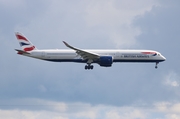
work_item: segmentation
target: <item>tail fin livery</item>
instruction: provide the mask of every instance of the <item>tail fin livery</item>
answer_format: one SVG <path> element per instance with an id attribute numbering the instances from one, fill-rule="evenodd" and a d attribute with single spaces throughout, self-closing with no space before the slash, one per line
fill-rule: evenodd
<path id="1" fill-rule="evenodd" d="M 20 46 L 22 47 L 23 51 L 31 51 L 37 48 L 29 41 L 28 40 L 26 37 L 21 34 L 17 32 L 18 33 L 15 33 L 16 36 L 18 41 L 19 41 Z"/>

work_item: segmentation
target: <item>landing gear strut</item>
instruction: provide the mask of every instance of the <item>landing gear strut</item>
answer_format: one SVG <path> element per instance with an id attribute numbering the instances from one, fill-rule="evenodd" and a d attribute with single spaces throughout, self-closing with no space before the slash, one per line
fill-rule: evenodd
<path id="1" fill-rule="evenodd" d="M 85 66 L 86 71 L 87 69 L 90 70 L 88 69 L 93 69 L 94 66 L 89 64 Z"/>
<path id="2" fill-rule="evenodd" d="M 156 62 L 155 68 L 157 69 L 158 67 L 159 62 Z"/>
<path id="3" fill-rule="evenodd" d="M 92 69 L 94 68 L 94 66 L 90 64 L 94 61 L 91 59 L 90 58 L 87 62 L 87 65 L 85 66 L 85 70 L 89 69 L 87 70 Z"/>

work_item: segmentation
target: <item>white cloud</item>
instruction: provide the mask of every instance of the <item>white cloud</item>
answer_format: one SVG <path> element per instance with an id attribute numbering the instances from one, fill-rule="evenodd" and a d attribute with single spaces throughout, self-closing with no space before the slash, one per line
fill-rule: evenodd
<path id="1" fill-rule="evenodd" d="M 179 119 L 180 117 L 180 103 L 176 103 L 164 102 L 158 102 L 160 103 L 156 103 L 155 106 L 155 107 L 158 113 L 159 112 L 164 113 L 165 117 L 165 119 Z"/>
<path id="2" fill-rule="evenodd" d="M 137 41 L 136 41 L 135 37 L 141 34 L 141 30 L 138 28 L 132 26 L 132 23 L 136 16 L 141 15 L 142 15 L 146 12 L 151 10 L 153 6 L 158 6 L 159 4 L 155 1 L 147 0 L 149 1 L 137 0 L 139 1 L 123 0 L 119 1 L 115 0 L 110 0 L 112 1 L 106 0 L 107 1 L 102 0 L 104 1 L 92 1 L 92 2 L 88 4 L 87 9 L 86 21 L 88 26 L 92 27 L 96 27 L 99 26 L 105 29 L 102 30 L 105 30 L 109 37 L 109 40 L 114 41 L 117 47 L 129 47 L 136 44 Z"/>
<path id="3" fill-rule="evenodd" d="M 81 111 L 83 112 L 79 112 L 75 114 L 75 117 L 80 118 L 85 118 L 92 119 L 96 119 L 96 115 L 97 115 L 95 111 Z"/>
<path id="4" fill-rule="evenodd" d="M 136 36 L 141 35 L 141 30 L 137 27 L 133 27 L 132 23 L 136 16 L 141 15 L 151 10 L 153 6 L 157 6 L 159 5 L 157 1 L 147 0 L 146 1 L 140 0 L 136 1 L 126 0 L 105 0 L 95 1 L 97 0 L 87 1 L 73 2 L 71 3 L 63 1 L 52 0 L 47 8 L 43 13 L 39 14 L 33 18 L 31 17 L 32 20 L 25 26 L 18 25 L 15 29 L 24 32 L 26 32 L 32 36 L 36 36 L 35 39 L 46 39 L 46 42 L 44 42 L 44 45 L 53 44 L 53 42 L 59 42 L 60 45 L 62 45 L 61 40 L 69 40 L 73 41 L 73 40 L 77 39 L 76 42 L 85 40 L 91 37 L 91 42 L 96 41 L 103 42 L 107 44 L 107 42 L 113 44 L 118 48 L 130 47 L 138 44 L 136 40 Z M 90 42 L 88 39 L 87 44 Z M 92 29 L 92 31 L 88 31 Z"/>
<path id="5" fill-rule="evenodd" d="M 46 119 L 50 118 L 55 119 L 72 119 L 70 118 L 77 119 L 81 118 L 86 119 L 138 119 L 175 119 L 180 117 L 180 102 L 173 103 L 171 102 L 159 102 L 155 103 L 152 105 L 147 105 L 125 106 L 121 106 L 99 105 L 92 105 L 88 103 L 84 103 L 76 102 L 72 103 L 53 101 L 44 100 L 31 98 L 32 99 L 21 99 L 7 100 L 7 102 L 4 102 L 3 105 L 8 107 L 5 109 L 0 108 L 0 116 L 1 118 L 12 119 L 27 118 L 25 119 L 37 119 L 41 118 Z"/>
<path id="6" fill-rule="evenodd" d="M 165 102 L 161 102 L 153 104 L 155 105 L 155 107 L 158 111 L 165 112 L 167 111 L 168 107 L 170 104 L 171 103 Z"/>
<path id="7" fill-rule="evenodd" d="M 173 114 L 169 114 L 165 116 L 166 118 L 167 119 L 180 119 L 180 115 Z"/>
<path id="8" fill-rule="evenodd" d="M 180 77 L 176 72 L 172 71 L 171 71 L 168 73 L 167 74 L 165 77 L 165 81 L 164 84 L 170 86 L 175 87 L 179 87 L 179 81 Z"/>
<path id="9" fill-rule="evenodd" d="M 180 103 L 178 103 L 173 105 L 172 106 L 171 108 L 172 112 L 176 113 L 179 113 L 180 115 Z"/>
<path id="10" fill-rule="evenodd" d="M 90 2 L 89 3 L 86 10 L 87 10 L 87 13 L 86 20 L 89 26 L 101 26 L 116 27 L 122 25 L 130 25 L 132 22 L 135 16 L 139 15 L 143 15 L 146 12 L 151 10 L 153 6 L 155 6 L 159 5 L 156 1 L 148 0 L 149 1 L 137 0 L 139 1 L 123 0 L 120 1 L 116 0 L 102 0 L 98 1 L 94 0 Z"/>
<path id="11" fill-rule="evenodd" d="M 57 112 L 45 111 L 35 111 L 19 110 L 0 110 L 0 117 L 3 119 L 41 119 L 39 118 L 48 119 L 69 119 L 65 116 L 61 116 L 62 114 Z"/>
<path id="12" fill-rule="evenodd" d="M 112 119 L 116 118 L 114 119 L 134 119 L 138 118 L 139 119 L 143 119 L 147 117 L 147 115 L 145 111 L 138 107 L 125 106 L 123 107 L 112 107 L 110 108 L 109 106 L 109 109 L 106 113 L 106 117 L 107 119 L 111 119 L 112 116 L 114 118 Z"/>
<path id="13" fill-rule="evenodd" d="M 37 119 L 41 118 L 46 119 L 50 118 L 55 119 L 72 119 L 70 118 L 77 119 L 81 118 L 86 119 L 137 119 L 163 119 L 161 118 L 169 119 L 175 119 L 180 117 L 180 103 L 160 102 L 155 103 L 154 106 L 147 105 L 145 106 L 140 106 L 142 105 L 136 106 L 122 106 L 122 107 L 106 105 L 93 105 L 86 103 L 69 103 L 52 101 L 36 99 L 21 99 L 19 100 L 13 100 L 10 102 L 19 103 L 16 105 L 11 105 L 12 107 L 15 106 L 14 109 L 1 109 L 0 112 L 0 116 L 1 118 L 12 119 L 27 118 L 25 119 Z M 23 105 L 25 102 L 29 104 L 30 105 Z M 23 104 L 19 105 L 21 101 Z M 34 109 L 30 108 L 34 106 Z"/>
<path id="14" fill-rule="evenodd" d="M 110 111 L 106 113 L 106 119 L 113 119 L 111 118 L 116 119 L 120 119 L 120 116 L 117 111 Z"/>

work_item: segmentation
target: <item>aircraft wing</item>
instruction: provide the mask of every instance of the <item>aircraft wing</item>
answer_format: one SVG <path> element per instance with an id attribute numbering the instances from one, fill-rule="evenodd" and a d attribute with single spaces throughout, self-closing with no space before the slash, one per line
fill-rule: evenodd
<path id="1" fill-rule="evenodd" d="M 71 49 L 75 50 L 77 54 L 81 56 L 84 60 L 89 60 L 87 61 L 99 59 L 100 55 L 98 54 L 87 51 L 79 49 L 80 48 L 76 48 L 70 45 L 64 41 L 63 42 L 64 44 Z"/>

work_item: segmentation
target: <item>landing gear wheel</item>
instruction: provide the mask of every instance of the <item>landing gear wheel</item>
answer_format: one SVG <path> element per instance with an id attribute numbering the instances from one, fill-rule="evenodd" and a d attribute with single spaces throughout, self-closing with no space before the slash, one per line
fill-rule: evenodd
<path id="1" fill-rule="evenodd" d="M 155 68 L 157 69 L 158 67 L 159 62 L 156 62 Z"/>
<path id="2" fill-rule="evenodd" d="M 85 68 L 85 70 L 89 69 L 87 70 L 92 69 L 93 69 L 94 66 L 92 65 L 86 65 Z"/>
<path id="3" fill-rule="evenodd" d="M 91 64 L 90 69 L 93 69 L 93 65 L 92 66 Z"/>
<path id="4" fill-rule="evenodd" d="M 88 64 L 87 67 L 88 71 L 90 68 L 90 66 Z"/>
<path id="5" fill-rule="evenodd" d="M 88 68 L 87 64 L 85 67 L 85 70 L 89 69 Z"/>

